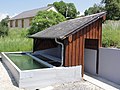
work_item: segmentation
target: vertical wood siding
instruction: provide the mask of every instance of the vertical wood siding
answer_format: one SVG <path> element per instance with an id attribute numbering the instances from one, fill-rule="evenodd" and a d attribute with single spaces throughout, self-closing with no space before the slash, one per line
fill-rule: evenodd
<path id="1" fill-rule="evenodd" d="M 57 47 L 58 44 L 56 43 L 54 39 L 40 39 L 34 38 L 34 40 L 33 44 L 34 42 L 33 47 L 33 52 L 40 50 L 42 50 L 52 48 Z"/>
<path id="2" fill-rule="evenodd" d="M 94 45 L 97 45 L 97 49 L 98 48 L 102 46 L 102 41 L 101 43 L 102 37 L 102 18 L 100 18 L 100 19 L 94 22 L 81 30 L 80 30 L 76 33 L 70 36 L 64 40 L 65 48 L 65 59 L 64 66 L 71 66 L 82 65 L 84 67 L 84 53 L 85 43 L 85 39 L 91 39 L 98 40 L 97 44 L 94 42 L 92 42 L 96 44 Z M 88 47 L 90 45 L 89 41 L 88 43 Z M 84 72 L 84 68 L 81 68 L 83 69 L 82 72 L 83 70 Z M 92 43 L 91 44 L 92 46 Z"/>

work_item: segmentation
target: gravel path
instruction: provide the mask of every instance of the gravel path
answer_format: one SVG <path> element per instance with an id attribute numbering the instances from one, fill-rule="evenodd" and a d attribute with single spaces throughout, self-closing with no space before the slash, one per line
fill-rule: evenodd
<path id="1" fill-rule="evenodd" d="M 9 68 L 5 68 L 7 67 L 0 61 L 0 90 L 22 90 L 24 89 L 19 89 L 16 84 L 15 79 L 14 81 L 13 77 L 8 69 Z M 48 89 L 50 88 L 46 89 L 41 89 L 44 90 L 103 90 L 103 89 L 93 84 L 88 82 L 89 81 L 82 81 L 78 82 L 74 82 L 63 84 L 61 84 L 53 86 L 53 89 Z"/>
<path id="2" fill-rule="evenodd" d="M 82 81 L 80 82 L 75 82 L 64 84 L 58 85 L 57 84 L 53 90 L 105 90 L 93 84 L 86 81 Z"/>

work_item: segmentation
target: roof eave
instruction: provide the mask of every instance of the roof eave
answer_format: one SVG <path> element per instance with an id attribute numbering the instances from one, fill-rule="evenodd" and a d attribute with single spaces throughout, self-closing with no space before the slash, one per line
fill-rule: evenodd
<path id="1" fill-rule="evenodd" d="M 28 38 L 34 38 L 45 39 L 53 39 L 57 38 L 58 39 L 63 39 L 59 37 L 40 37 L 32 36 L 28 36 Z"/>

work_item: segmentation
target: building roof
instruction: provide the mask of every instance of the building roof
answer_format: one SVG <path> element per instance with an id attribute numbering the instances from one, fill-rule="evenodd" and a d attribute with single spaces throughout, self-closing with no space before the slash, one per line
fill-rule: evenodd
<path id="1" fill-rule="evenodd" d="M 39 12 L 37 11 L 42 11 L 50 9 L 51 7 L 55 7 L 53 6 L 48 6 L 40 8 L 27 11 L 25 11 L 21 13 L 10 19 L 11 20 L 20 19 L 24 18 L 33 17 Z"/>
<path id="2" fill-rule="evenodd" d="M 74 19 L 59 23 L 59 24 L 52 26 L 44 30 L 30 36 L 32 38 L 52 38 L 50 39 L 54 38 L 63 39 L 67 37 L 70 33 L 74 33 L 78 31 L 76 30 L 81 30 L 83 28 L 87 26 L 93 22 L 94 22 L 100 18 L 101 18 L 106 15 L 106 12 L 103 12 L 99 13 L 83 17 Z"/>

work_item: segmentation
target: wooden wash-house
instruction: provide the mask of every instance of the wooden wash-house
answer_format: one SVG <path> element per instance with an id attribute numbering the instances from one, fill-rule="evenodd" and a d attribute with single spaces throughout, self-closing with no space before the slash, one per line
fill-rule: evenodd
<path id="1" fill-rule="evenodd" d="M 63 22 L 53 26 L 35 34 L 30 36 L 30 37 L 34 39 L 33 50 L 33 52 L 44 50 L 57 47 L 59 45 L 60 45 L 61 53 L 61 58 L 60 56 L 61 64 L 62 66 L 67 67 L 73 66 L 82 65 L 82 76 L 84 73 L 84 48 L 97 50 L 96 73 L 98 73 L 99 57 L 99 49 L 102 45 L 102 22 L 105 18 L 106 14 L 105 12 L 100 12 L 102 13 L 99 13 L 87 16 L 74 19 Z M 50 53 L 55 53 L 53 52 L 52 52 Z"/>

